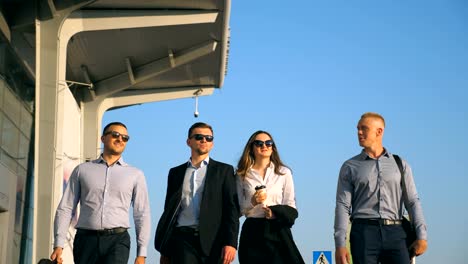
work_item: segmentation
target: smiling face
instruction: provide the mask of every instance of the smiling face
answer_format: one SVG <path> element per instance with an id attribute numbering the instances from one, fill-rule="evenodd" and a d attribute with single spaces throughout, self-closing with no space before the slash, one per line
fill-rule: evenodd
<path id="1" fill-rule="evenodd" d="M 256 160 L 265 158 L 269 158 L 272 154 L 273 150 L 273 146 L 267 143 L 272 142 L 273 142 L 271 138 L 271 137 L 264 133 L 261 133 L 257 135 L 252 143 L 252 149 L 255 159 Z M 255 143 L 258 142 L 257 144 Z"/>
<path id="2" fill-rule="evenodd" d="M 359 145 L 366 149 L 370 148 L 379 147 L 382 145 L 382 140 L 384 129 L 384 124 L 380 119 L 372 117 L 365 117 L 367 118 L 362 118 L 359 122 L 357 126 L 358 136 Z"/>
<path id="3" fill-rule="evenodd" d="M 104 150 L 102 151 L 106 154 L 111 155 L 116 155 L 120 156 L 123 152 L 125 148 L 127 143 L 123 140 L 122 135 L 128 135 L 127 129 L 125 127 L 118 125 L 112 125 L 107 129 L 101 137 L 101 140 L 104 146 Z M 116 133 L 111 133 L 114 132 L 118 132 L 119 136 L 115 136 L 118 134 Z"/>

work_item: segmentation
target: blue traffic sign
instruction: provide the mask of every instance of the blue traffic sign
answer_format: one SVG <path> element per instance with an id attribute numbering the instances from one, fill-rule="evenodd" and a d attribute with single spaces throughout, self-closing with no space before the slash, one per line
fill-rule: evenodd
<path id="1" fill-rule="evenodd" d="M 332 264 L 332 255 L 331 251 L 313 251 L 313 260 L 312 264 Z"/>

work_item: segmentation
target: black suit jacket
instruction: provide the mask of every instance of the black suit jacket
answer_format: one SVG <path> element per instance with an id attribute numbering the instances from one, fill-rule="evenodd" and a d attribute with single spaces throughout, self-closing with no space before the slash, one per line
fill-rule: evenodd
<path id="1" fill-rule="evenodd" d="M 239 225 L 239 217 L 240 213 L 235 182 L 235 176 L 233 166 L 210 159 L 208 164 L 205 181 L 200 211 L 199 226 L 199 235 L 201 247 L 206 256 L 220 255 L 222 247 L 227 245 L 237 248 Z M 180 210 L 182 188 L 185 172 L 187 168 L 187 162 L 169 170 L 167 189 L 164 210 L 157 227 L 155 239 L 155 248 L 163 255 L 170 256 L 171 243 L 178 242 L 171 240 L 172 233 L 172 229 L 177 222 L 177 217 Z"/>

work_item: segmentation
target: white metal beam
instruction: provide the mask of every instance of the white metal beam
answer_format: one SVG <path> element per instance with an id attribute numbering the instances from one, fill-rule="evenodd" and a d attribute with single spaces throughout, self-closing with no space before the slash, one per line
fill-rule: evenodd
<path id="1" fill-rule="evenodd" d="M 134 80 L 134 84 L 128 77 L 129 72 L 124 72 L 110 78 L 95 83 L 95 87 L 97 98 L 104 98 L 130 87 L 135 84 L 142 82 L 168 71 L 172 69 L 170 56 L 154 61 L 142 66 L 132 69 Z M 215 51 L 217 45 L 217 41 L 209 41 L 209 42 L 198 45 L 182 51 L 181 51 L 179 56 L 173 56 L 172 61 L 175 67 L 183 65 L 208 54 Z"/>
<path id="2" fill-rule="evenodd" d="M 99 153 L 101 126 L 103 114 L 110 108 L 153 102 L 168 100 L 193 97 L 195 92 L 203 89 L 199 96 L 211 95 L 215 88 L 213 87 L 183 87 L 179 88 L 154 89 L 145 91 L 125 91 L 120 93 L 113 97 L 109 97 L 102 100 L 93 101 L 83 105 L 84 127 L 88 127 L 83 132 L 83 137 L 88 143 L 83 145 L 83 156 L 85 160 L 90 160 L 96 158 Z M 93 142 L 92 144 L 88 142 Z"/>
<path id="3" fill-rule="evenodd" d="M 64 23 L 61 38 L 65 38 L 60 42 L 67 44 L 69 39 L 78 32 L 102 30 L 110 30 L 118 28 L 122 29 L 148 27 L 168 26 L 194 24 L 214 23 L 218 15 L 218 12 L 208 11 L 173 11 L 135 10 L 81 10 L 73 13 Z"/>
<path id="4" fill-rule="evenodd" d="M 12 40 L 11 39 L 11 32 L 8 24 L 4 16 L 2 11 L 0 9 L 0 30 L 8 41 Z"/>
<path id="5" fill-rule="evenodd" d="M 131 105 L 138 104 L 161 101 L 170 100 L 181 98 L 186 98 L 193 97 L 195 92 L 201 91 L 197 96 L 202 96 L 211 95 L 214 91 L 214 87 L 181 87 L 177 88 L 168 88 L 146 89 L 142 91 L 125 91 L 120 93 L 114 96 L 104 99 L 101 107 L 106 110 L 115 107 L 127 106 Z"/>
<path id="6" fill-rule="evenodd" d="M 35 131 L 34 162 L 34 195 L 33 230 L 32 263 L 37 263 L 39 259 L 49 255 L 52 251 L 53 237 L 53 221 L 56 207 L 61 196 L 63 173 L 62 165 L 57 160 L 57 153 L 62 153 L 63 115 L 63 94 L 61 89 L 68 88 L 65 82 L 58 82 L 66 78 L 60 78 L 60 68 L 63 67 L 63 73 L 67 65 L 60 63 L 65 61 L 66 53 L 61 53 L 58 38 L 63 22 L 70 13 L 91 1 L 70 6 L 70 8 L 56 12 L 53 18 L 45 21 L 36 20 L 35 28 L 36 32 L 36 61 L 35 74 L 36 78 Z"/>

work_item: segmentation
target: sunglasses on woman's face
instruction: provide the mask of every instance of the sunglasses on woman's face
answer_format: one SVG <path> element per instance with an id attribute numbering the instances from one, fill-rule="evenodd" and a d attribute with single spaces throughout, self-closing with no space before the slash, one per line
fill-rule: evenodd
<path id="1" fill-rule="evenodd" d="M 127 142 L 131 138 L 128 135 L 122 134 L 116 131 L 109 131 L 103 134 L 106 135 L 111 134 L 112 138 L 118 139 L 116 138 L 122 137 L 122 141 Z"/>
<path id="2" fill-rule="evenodd" d="M 264 146 L 265 145 L 267 147 L 272 147 L 274 143 L 273 140 L 268 140 L 264 141 L 258 140 L 254 140 L 253 143 L 256 147 L 260 147 L 260 148 Z"/>

